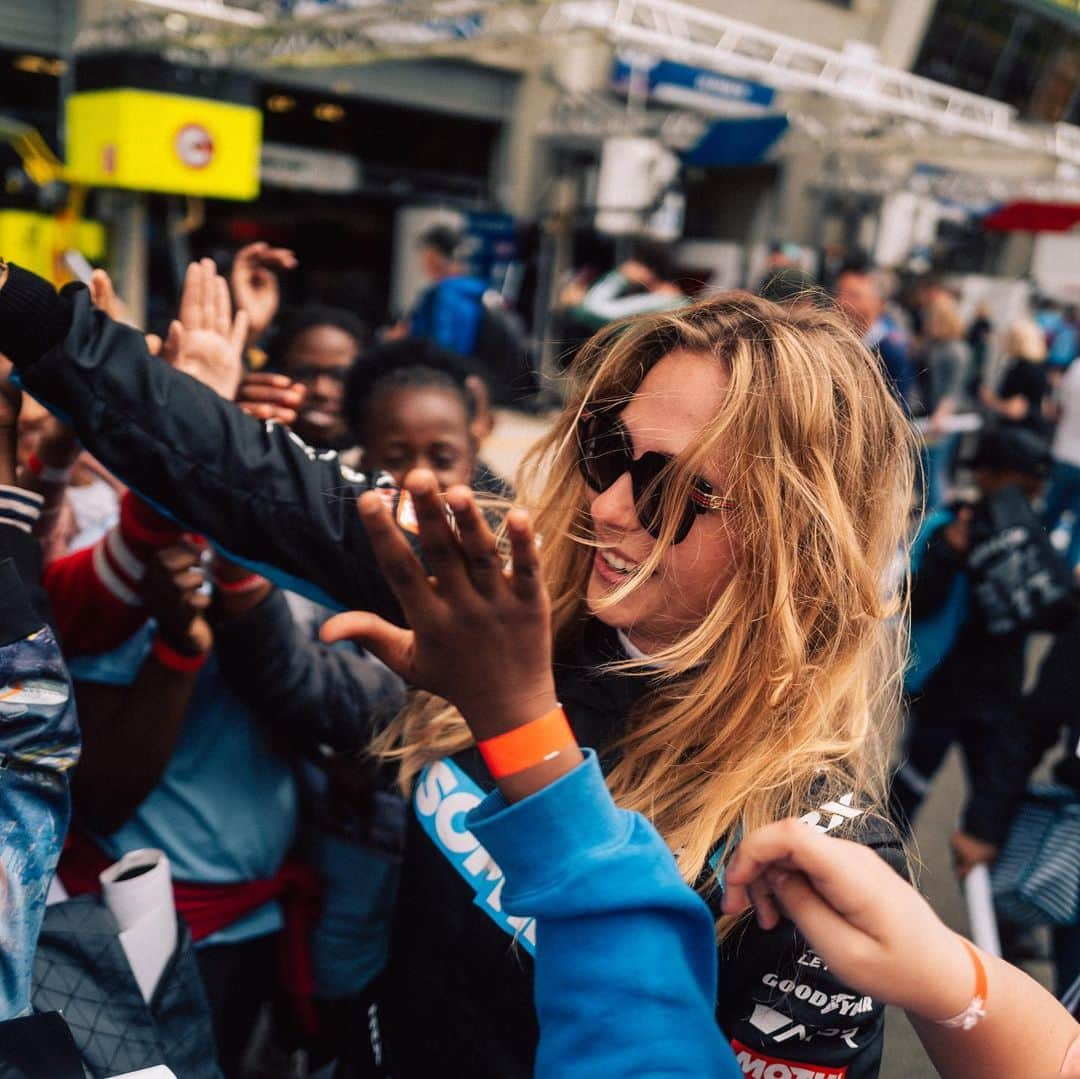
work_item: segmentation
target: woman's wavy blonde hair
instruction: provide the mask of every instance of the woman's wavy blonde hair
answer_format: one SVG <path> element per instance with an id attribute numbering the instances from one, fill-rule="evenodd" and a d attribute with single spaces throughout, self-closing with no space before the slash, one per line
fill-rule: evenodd
<path id="1" fill-rule="evenodd" d="M 571 368 L 567 408 L 523 464 L 518 487 L 543 539 L 544 573 L 551 596 L 556 646 L 568 640 L 588 614 L 585 595 L 593 554 L 587 493 L 578 465 L 577 421 L 584 409 L 626 403 L 652 366 L 676 348 L 711 356 L 727 370 L 730 384 L 715 418 L 670 468 L 664 531 L 650 557 L 608 602 L 614 603 L 655 570 L 695 476 L 706 461 L 720 462 L 730 481 L 724 493 L 738 505 L 729 520 L 739 551 L 733 576 L 699 626 L 646 663 L 628 660 L 615 667 L 653 680 L 627 720 L 609 785 L 618 804 L 649 817 L 675 852 L 685 880 L 703 884 L 705 864 L 719 842 L 857 790 L 864 803 L 881 805 L 906 651 L 906 602 L 899 571 L 909 525 L 915 454 L 910 425 L 884 382 L 879 363 L 836 313 L 812 308 L 786 309 L 747 294 L 733 293 L 683 308 L 615 323 L 588 341 Z M 428 696 L 405 710 L 377 742 L 376 751 L 399 762 L 401 785 L 407 792 L 423 765 L 466 748 L 473 741 L 460 715 L 444 702 Z"/>

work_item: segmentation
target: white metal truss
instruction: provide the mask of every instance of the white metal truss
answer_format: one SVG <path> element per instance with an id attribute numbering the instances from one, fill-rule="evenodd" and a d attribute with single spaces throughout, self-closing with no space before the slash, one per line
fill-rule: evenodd
<path id="1" fill-rule="evenodd" d="M 229 64 L 244 68 L 334 66 L 410 56 L 468 54 L 477 40 L 524 40 L 537 31 L 539 17 L 534 14 L 537 0 L 346 0 L 340 3 L 303 0 L 281 4 L 270 2 L 244 4 L 229 0 L 103 0 L 79 32 L 76 50 L 130 47 L 149 48 L 192 63 Z"/>
<path id="2" fill-rule="evenodd" d="M 973 136 L 1080 165 L 1080 128 L 1070 125 L 1034 125 L 1020 120 L 1011 106 L 921 77 L 742 22 L 678 0 L 566 0 L 551 9 L 544 24 L 548 32 L 586 28 L 609 36 L 616 43 L 734 75 L 758 80 L 780 89 L 814 92 L 847 101 L 856 109 L 915 120 L 945 131 Z"/>
<path id="3" fill-rule="evenodd" d="M 914 123 L 948 135 L 978 138 L 1047 160 L 1080 166 L 1080 128 L 1066 124 L 1042 125 L 1021 121 L 1011 106 L 905 72 L 745 23 L 680 0 L 428 0 L 343 0 L 337 3 L 302 0 L 101 0 L 78 38 L 78 48 L 145 46 L 188 61 L 256 68 L 283 66 L 329 66 L 419 55 L 472 55 L 499 42 L 541 46 L 550 54 L 551 39 L 585 32 L 620 46 L 686 62 L 721 73 L 755 79 L 783 91 L 822 96 L 847 103 L 850 113 L 841 119 L 851 130 L 875 115 L 888 124 Z M 587 108 L 569 98 L 549 127 L 603 127 L 605 110 L 598 102 Z"/>

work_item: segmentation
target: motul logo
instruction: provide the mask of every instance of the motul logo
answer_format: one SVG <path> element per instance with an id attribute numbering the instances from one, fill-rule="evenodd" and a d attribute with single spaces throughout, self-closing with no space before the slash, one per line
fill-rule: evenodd
<path id="1" fill-rule="evenodd" d="M 733 1038 L 731 1044 L 743 1073 L 753 1079 L 845 1079 L 847 1072 L 846 1066 L 838 1068 L 803 1063 L 765 1056 L 751 1049 Z"/>

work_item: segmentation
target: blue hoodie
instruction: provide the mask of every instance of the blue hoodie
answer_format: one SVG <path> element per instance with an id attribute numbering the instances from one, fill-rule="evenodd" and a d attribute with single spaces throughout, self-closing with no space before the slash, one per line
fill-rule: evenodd
<path id="1" fill-rule="evenodd" d="M 477 277 L 457 276 L 447 278 L 431 286 L 422 296 L 411 321 L 411 333 L 415 336 L 432 340 L 441 347 L 465 356 L 476 355 L 477 339 L 484 310 L 483 297 L 489 286 Z"/>
<path id="2" fill-rule="evenodd" d="M 735 1078 L 743 1073 L 715 1019 L 716 954 L 713 916 L 704 902 L 685 884 L 664 841 L 642 816 L 615 807 L 593 752 L 588 750 L 586 762 L 547 787 L 511 806 L 496 791 L 468 816 L 467 825 L 506 874 L 501 904 L 506 912 L 536 917 L 535 1004 L 541 1030 L 534 1074 L 562 1079 L 617 1079 L 622 1076 Z"/>

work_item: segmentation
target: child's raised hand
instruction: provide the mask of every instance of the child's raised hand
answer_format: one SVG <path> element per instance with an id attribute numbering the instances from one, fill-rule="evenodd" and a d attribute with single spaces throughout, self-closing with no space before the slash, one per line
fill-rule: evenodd
<path id="1" fill-rule="evenodd" d="M 382 573 L 399 600 L 410 629 L 401 629 L 368 612 L 350 612 L 331 619 L 321 631 L 324 641 L 355 639 L 411 684 L 447 699 L 461 712 L 479 741 L 532 721 L 556 706 L 551 654 L 549 601 L 542 579 L 531 523 L 526 512 L 514 508 L 506 518 L 512 564 L 505 568 L 495 540 L 467 487 L 451 487 L 443 502 L 433 473 L 418 469 L 406 477 L 405 486 L 415 505 L 421 547 L 428 569 L 421 565 L 378 492 L 367 492 L 358 507 Z M 459 533 L 452 531 L 445 507 L 449 506 Z"/>
<path id="2" fill-rule="evenodd" d="M 758 829 L 742 840 L 726 871 L 723 910 L 734 915 L 753 902 L 762 928 L 773 929 L 784 915 L 791 919 L 834 974 L 842 981 L 879 1000 L 894 1004 L 934 1021 L 958 1014 L 972 998 L 974 981 L 971 960 L 959 937 L 944 925 L 923 898 L 869 847 L 819 833 L 794 818 Z"/>

